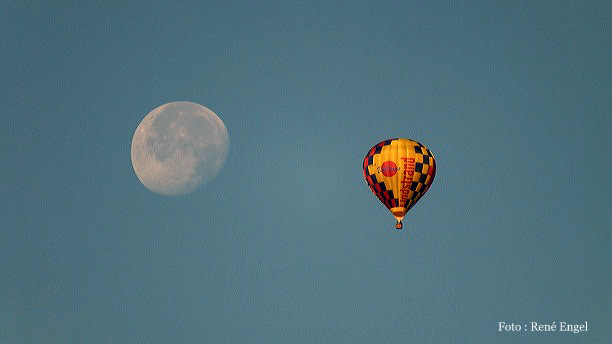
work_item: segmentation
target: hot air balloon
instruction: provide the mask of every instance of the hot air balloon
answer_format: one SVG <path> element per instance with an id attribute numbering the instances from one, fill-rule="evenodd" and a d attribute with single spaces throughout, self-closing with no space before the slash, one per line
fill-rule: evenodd
<path id="1" fill-rule="evenodd" d="M 363 161 L 363 172 L 366 182 L 372 191 L 378 198 L 391 212 L 397 221 L 396 228 L 402 229 L 402 221 L 406 214 L 428 190 L 434 180 L 436 168 L 435 159 L 432 152 L 418 141 L 402 138 L 396 138 L 383 141 L 370 148 Z"/>

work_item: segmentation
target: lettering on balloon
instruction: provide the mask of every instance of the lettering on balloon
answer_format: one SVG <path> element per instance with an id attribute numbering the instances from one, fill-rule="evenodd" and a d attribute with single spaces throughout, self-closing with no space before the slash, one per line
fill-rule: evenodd
<path id="1" fill-rule="evenodd" d="M 401 187 L 400 191 L 401 195 L 400 204 L 403 205 L 407 202 L 411 184 L 412 184 L 415 167 L 415 158 L 409 158 L 403 157 L 401 161 L 404 161 L 403 170 L 403 177 L 401 181 Z"/>
<path id="2" fill-rule="evenodd" d="M 393 177 L 399 169 L 393 161 L 385 161 L 380 168 L 379 166 L 378 168 L 378 172 L 383 174 L 386 177 Z"/>

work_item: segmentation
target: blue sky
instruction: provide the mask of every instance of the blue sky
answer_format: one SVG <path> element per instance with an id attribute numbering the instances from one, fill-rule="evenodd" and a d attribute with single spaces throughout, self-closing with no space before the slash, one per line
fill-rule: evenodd
<path id="1" fill-rule="evenodd" d="M 610 167 L 612 95 L 610 2 L 604 2 L 384 2 L 359 1 L 259 2 L 76 2 L 9 1 L 1 6 L 0 176 L 2 185 L 0 219 L 0 343 L 213 343 L 560 342 L 604 343 L 610 341 Z M 154 194 L 140 184 L 130 164 L 131 137 L 144 115 L 164 103 L 182 100 L 200 103 L 216 112 L 228 128 L 232 147 L 225 167 L 214 181 L 191 195 L 171 198 Z M 361 174 L 362 158 L 373 144 L 393 136 L 420 140 L 437 155 L 437 176 L 430 190 L 406 216 L 403 232 L 394 230 L 394 219 L 369 190 Z M 498 321 L 518 324 L 564 322 L 589 324 L 589 333 L 498 333 Z"/>

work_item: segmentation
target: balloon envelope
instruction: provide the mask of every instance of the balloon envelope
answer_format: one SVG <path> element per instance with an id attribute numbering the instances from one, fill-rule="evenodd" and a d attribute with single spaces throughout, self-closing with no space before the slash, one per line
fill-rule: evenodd
<path id="1" fill-rule="evenodd" d="M 397 220 L 396 228 L 402 229 L 402 220 L 406 214 L 428 190 L 434 180 L 436 168 L 435 159 L 432 152 L 418 141 L 402 138 L 384 140 L 372 147 L 365 156 L 363 163 L 363 172 L 366 182 L 372 191 L 378 198 L 391 212 Z"/>

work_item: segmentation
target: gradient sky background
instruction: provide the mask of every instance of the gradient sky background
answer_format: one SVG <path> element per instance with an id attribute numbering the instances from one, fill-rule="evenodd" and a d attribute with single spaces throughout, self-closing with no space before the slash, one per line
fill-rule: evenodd
<path id="1" fill-rule="evenodd" d="M 505 2 L 369 1 L 232 2 L 66 1 L 4 1 L 0 8 L 0 161 L 0 343 L 285 343 L 566 342 L 609 343 L 611 338 L 610 199 L 612 84 L 612 4 L 608 1 Z M 194 194 L 173 198 L 154 194 L 140 184 L 129 161 L 132 135 L 145 114 L 163 103 L 181 100 L 197 102 L 215 111 L 229 129 L 231 144 L 229 159 L 218 178 Z M 402 232 L 394 229 L 395 220 L 370 191 L 362 178 L 362 158 L 373 144 L 395 136 L 419 140 L 437 154 L 437 177 L 428 194 L 409 212 Z M 497 322 L 589 323 L 589 333 L 500 333 Z"/>

